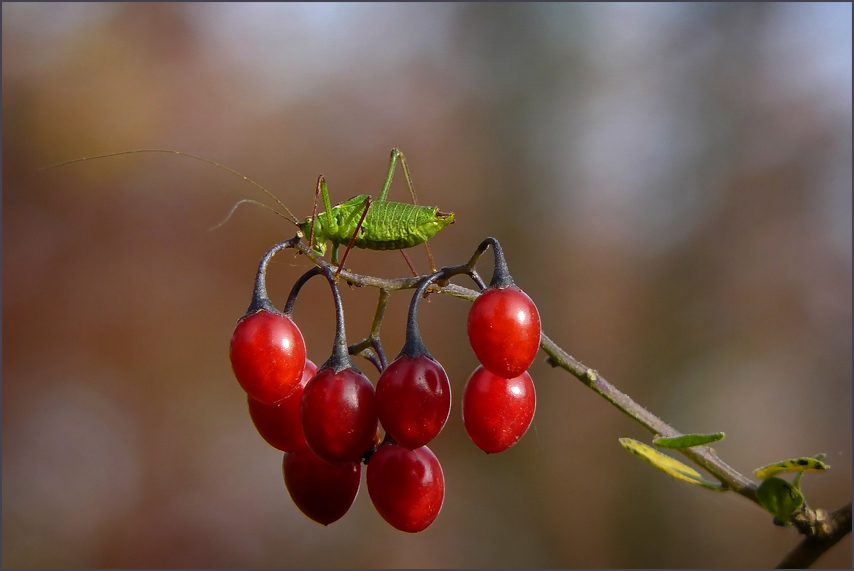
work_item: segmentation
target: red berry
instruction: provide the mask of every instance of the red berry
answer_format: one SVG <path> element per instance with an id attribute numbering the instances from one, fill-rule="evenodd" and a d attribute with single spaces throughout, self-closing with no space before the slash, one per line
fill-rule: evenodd
<path id="1" fill-rule="evenodd" d="M 295 451 L 285 453 L 283 460 L 283 472 L 285 484 L 293 501 L 304 514 L 316 522 L 327 525 L 341 518 L 350 508 L 357 494 L 360 484 L 361 465 L 357 461 L 337 466 L 331 465 L 320 459 L 307 448 L 303 447 Z"/>
<path id="2" fill-rule="evenodd" d="M 312 377 L 316 374 L 317 368 L 313 362 L 306 360 L 302 378 L 296 390 L 283 400 L 273 405 L 264 404 L 254 399 L 250 396 L 247 397 L 250 416 L 257 430 L 267 443 L 276 448 L 283 451 L 291 451 L 306 446 L 300 420 L 300 403 L 304 387 Z"/>
<path id="3" fill-rule="evenodd" d="M 359 460 L 372 445 L 378 425 L 376 412 L 374 387 L 367 378 L 355 369 L 347 367 L 336 374 L 331 367 L 319 371 L 308 383 L 303 391 L 300 410 L 301 424 L 308 447 L 320 458 L 332 464 L 342 464 Z"/>
<path id="4" fill-rule="evenodd" d="M 438 516 L 444 500 L 444 478 L 440 463 L 434 454 L 426 446 L 411 450 L 388 440 L 369 459 L 366 478 L 370 497 L 379 514 L 391 525 L 399 530 L 412 533 L 419 532 L 427 528 Z"/>
<path id="5" fill-rule="evenodd" d="M 487 453 L 497 453 L 505 450 L 517 442 L 526 431 L 532 422 L 536 406 L 536 398 L 534 386 L 530 375 L 526 372 L 514 378 L 508 379 L 495 375 L 480 365 L 473 373 L 465 386 L 463 398 L 463 419 L 465 428 L 473 442 Z"/>
<path id="6" fill-rule="evenodd" d="M 305 366 L 305 346 L 303 338 L 297 326 L 284 314 L 263 309 L 241 319 L 234 330 L 230 346 L 230 358 L 235 376 L 242 387 L 251 397 L 265 404 L 273 404 L 286 398 L 297 388 Z"/>
<path id="7" fill-rule="evenodd" d="M 441 365 L 423 353 L 413 359 L 405 355 L 401 355 L 387 367 L 378 380 L 376 390 L 377 413 L 380 422 L 388 434 L 399 444 L 411 450 L 423 446 L 432 440 L 442 429 L 449 415 L 451 406 L 451 392 L 447 375 Z"/>
<path id="8" fill-rule="evenodd" d="M 526 371 L 534 360 L 540 344 L 541 330 L 539 314 L 535 305 L 528 295 L 513 285 L 502 289 L 491 287 L 486 289 L 474 302 L 470 310 L 467 327 L 471 345 L 479 361 L 490 371 L 497 375 L 507 378 L 514 378 Z"/>

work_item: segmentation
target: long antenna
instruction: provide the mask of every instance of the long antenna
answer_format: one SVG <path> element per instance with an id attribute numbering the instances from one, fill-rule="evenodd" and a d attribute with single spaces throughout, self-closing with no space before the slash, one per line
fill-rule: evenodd
<path id="1" fill-rule="evenodd" d="M 228 221 L 240 205 L 246 203 L 251 203 L 266 209 L 283 218 L 287 221 L 298 227 L 300 237 L 302 237 L 302 232 L 299 225 L 277 210 L 267 205 L 252 199 L 242 199 L 235 204 L 223 220 L 209 229 L 211 231 L 216 230 L 228 222 Z"/>
<path id="2" fill-rule="evenodd" d="M 45 167 L 40 168 L 39 170 L 46 170 L 79 162 L 90 160 L 117 156 L 138 153 L 165 153 L 181 155 L 195 159 L 215 166 L 223 169 L 237 176 L 250 183 L 262 191 L 282 207 L 292 219 L 293 223 L 298 225 L 299 221 L 281 200 L 261 185 L 248 177 L 230 168 L 215 161 L 181 151 L 164 149 L 136 149 L 80 158 L 71 160 Z"/>

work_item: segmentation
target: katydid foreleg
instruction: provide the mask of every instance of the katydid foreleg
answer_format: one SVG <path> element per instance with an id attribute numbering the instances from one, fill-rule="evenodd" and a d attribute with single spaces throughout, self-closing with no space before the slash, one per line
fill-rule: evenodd
<path id="1" fill-rule="evenodd" d="M 341 261 L 335 274 L 335 279 L 337 280 L 339 274 L 344 265 L 347 257 L 355 242 L 357 236 L 364 223 L 366 217 L 371 204 L 371 198 L 366 196 L 364 209 L 350 241 L 346 249 Z"/>

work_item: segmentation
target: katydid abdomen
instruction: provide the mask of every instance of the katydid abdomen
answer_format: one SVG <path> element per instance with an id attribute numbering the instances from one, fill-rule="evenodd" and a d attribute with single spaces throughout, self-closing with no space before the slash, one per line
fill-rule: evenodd
<path id="1" fill-rule="evenodd" d="M 412 204 L 386 201 L 387 202 L 374 202 L 370 206 L 364 222 L 357 235 L 354 245 L 360 248 L 378 250 L 407 249 L 422 244 L 433 237 L 441 230 L 455 221 L 453 213 L 439 212 L 438 207 L 422 206 Z"/>

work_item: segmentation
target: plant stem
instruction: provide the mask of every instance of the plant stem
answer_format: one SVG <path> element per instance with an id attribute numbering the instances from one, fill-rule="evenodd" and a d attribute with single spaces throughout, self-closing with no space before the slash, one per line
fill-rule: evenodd
<path id="1" fill-rule="evenodd" d="M 816 517 L 812 525 L 814 533 L 805 537 L 777 566 L 777 568 L 806 568 L 812 565 L 822 555 L 837 543 L 852 530 L 852 503 L 850 502 L 829 515 L 823 510 L 815 510 Z"/>
<path id="2" fill-rule="evenodd" d="M 609 383 L 596 371 L 587 367 L 569 355 L 543 333 L 540 346 L 549 356 L 550 364 L 563 368 L 626 414 L 638 422 L 654 434 L 667 437 L 681 436 L 681 433 L 640 405 L 628 396 Z M 723 462 L 712 449 L 706 446 L 679 449 L 679 451 L 713 475 L 725 486 L 753 501 L 758 503 L 756 496 L 756 484 Z"/>
<path id="3" fill-rule="evenodd" d="M 666 437 L 683 435 L 605 380 L 599 373 L 573 358 L 543 333 L 540 346 L 547 355 L 549 364 L 566 370 L 584 384 L 655 435 Z M 852 530 L 851 503 L 832 513 L 829 519 L 825 510 L 814 510 L 804 505 L 800 511 L 792 517 L 792 523 L 806 538 L 781 562 L 780 567 L 809 565 Z M 706 446 L 678 449 L 684 455 L 718 479 L 725 489 L 729 489 L 760 505 L 756 495 L 757 484 L 725 463 L 712 448 Z M 371 336 L 360 343 L 359 347 L 379 343 L 378 332 L 388 295 L 393 291 L 416 288 L 432 276 L 419 276 L 408 278 L 387 279 L 361 275 L 342 269 L 339 276 L 356 287 L 374 287 L 381 290 L 377 313 L 372 328 Z M 489 245 L 494 247 L 495 239 L 488 238 L 479 245 L 467 264 L 442 268 L 443 277 L 426 290 L 431 293 L 440 293 L 473 302 L 481 293 L 446 281 L 455 275 L 468 274 L 482 290 L 484 285 L 474 267 L 480 257 Z M 329 270 L 338 268 L 317 257 L 303 242 L 293 239 L 275 246 L 271 252 L 293 247 L 306 256 L 317 266 Z"/>

